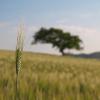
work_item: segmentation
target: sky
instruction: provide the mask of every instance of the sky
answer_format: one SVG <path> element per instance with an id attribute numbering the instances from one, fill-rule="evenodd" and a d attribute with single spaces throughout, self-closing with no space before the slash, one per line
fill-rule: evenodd
<path id="1" fill-rule="evenodd" d="M 71 34 L 76 35 L 78 35 L 83 41 L 84 50 L 78 52 L 83 53 L 89 53 L 93 52 L 100 51 L 100 45 L 99 47 L 100 37 L 100 0 L 0 0 L 0 49 L 4 49 L 15 50 L 16 46 L 16 39 L 19 27 L 22 22 L 24 25 L 25 39 L 24 46 L 24 50 L 27 51 L 37 52 L 48 53 L 59 54 L 59 52 L 57 48 L 52 48 L 52 45 L 44 44 L 31 45 L 32 40 L 33 40 L 32 36 L 40 29 L 40 27 L 50 28 L 51 27 L 59 28 L 67 32 L 71 32 Z M 70 51 L 73 52 L 78 53 L 75 51 Z"/>

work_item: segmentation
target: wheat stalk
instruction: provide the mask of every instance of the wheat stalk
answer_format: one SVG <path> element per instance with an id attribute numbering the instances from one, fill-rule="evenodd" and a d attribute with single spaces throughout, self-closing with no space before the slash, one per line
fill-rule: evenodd
<path id="1" fill-rule="evenodd" d="M 20 31 L 19 29 L 17 39 L 16 52 L 16 94 L 15 99 L 17 100 L 18 96 L 18 77 L 20 69 L 22 66 L 22 58 L 23 46 L 24 38 L 24 34 L 22 26 L 20 26 Z"/>
<path id="2" fill-rule="evenodd" d="M 23 47 L 24 35 L 23 36 L 24 33 L 22 29 L 22 27 L 20 27 L 20 29 L 18 33 L 17 39 L 16 52 L 16 74 L 18 75 L 19 72 L 21 67 L 21 64 L 22 60 L 21 62 L 22 58 Z"/>

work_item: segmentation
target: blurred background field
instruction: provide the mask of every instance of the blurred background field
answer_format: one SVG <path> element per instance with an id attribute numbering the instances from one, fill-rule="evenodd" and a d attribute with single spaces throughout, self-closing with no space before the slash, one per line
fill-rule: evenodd
<path id="1" fill-rule="evenodd" d="M 100 100 L 100 61 L 98 60 L 92 59 L 88 59 L 78 58 L 67 56 L 66 57 L 43 54 L 29 53 L 28 52 L 23 54 L 23 65 L 19 74 L 19 80 L 18 91 L 18 99 L 21 100 Z M 1 50 L 0 53 L 0 100 L 15 100 L 15 52 Z"/>

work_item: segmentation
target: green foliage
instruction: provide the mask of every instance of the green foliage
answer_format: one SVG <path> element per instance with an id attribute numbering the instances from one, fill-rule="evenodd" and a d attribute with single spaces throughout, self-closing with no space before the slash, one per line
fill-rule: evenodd
<path id="1" fill-rule="evenodd" d="M 25 53 L 24 52 L 23 59 L 23 70 L 21 70 L 21 72 L 19 76 L 19 84 L 18 99 L 21 100 L 100 100 L 100 61 L 96 60 L 86 59 L 82 59 L 70 57 L 67 56 L 65 57 L 39 54 Z M 15 97 L 15 89 L 14 85 L 16 80 L 15 81 L 16 73 L 15 67 L 14 52 L 0 52 L 0 76 L 0 100 L 15 100 L 14 95 Z"/>
<path id="2" fill-rule="evenodd" d="M 82 41 L 78 36 L 74 36 L 69 33 L 71 32 L 64 32 L 60 29 L 51 28 L 49 29 L 42 28 L 37 32 L 36 33 L 33 37 L 34 39 L 34 41 L 32 41 L 32 44 L 35 44 L 39 42 L 42 43 L 49 43 L 53 45 L 53 47 L 57 47 L 62 54 L 64 54 L 64 50 L 67 48 L 68 49 L 75 49 L 79 50 L 83 48 L 80 46 L 82 42 Z"/>

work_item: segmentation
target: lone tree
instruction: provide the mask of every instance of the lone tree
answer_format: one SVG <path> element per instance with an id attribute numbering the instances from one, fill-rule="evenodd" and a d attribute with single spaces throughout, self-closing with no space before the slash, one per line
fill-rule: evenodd
<path id="1" fill-rule="evenodd" d="M 35 34 L 33 37 L 34 38 L 32 42 L 32 44 L 35 44 L 39 42 L 40 43 L 45 43 L 52 44 L 53 47 L 57 47 L 62 54 L 62 55 L 66 54 L 64 52 L 65 49 L 74 49 L 78 50 L 82 49 L 81 45 L 82 41 L 78 36 L 72 35 L 71 36 L 70 32 L 63 32 L 63 30 L 59 29 L 52 28 L 48 29 L 44 28 L 39 28 L 41 29 L 37 32 Z"/>

